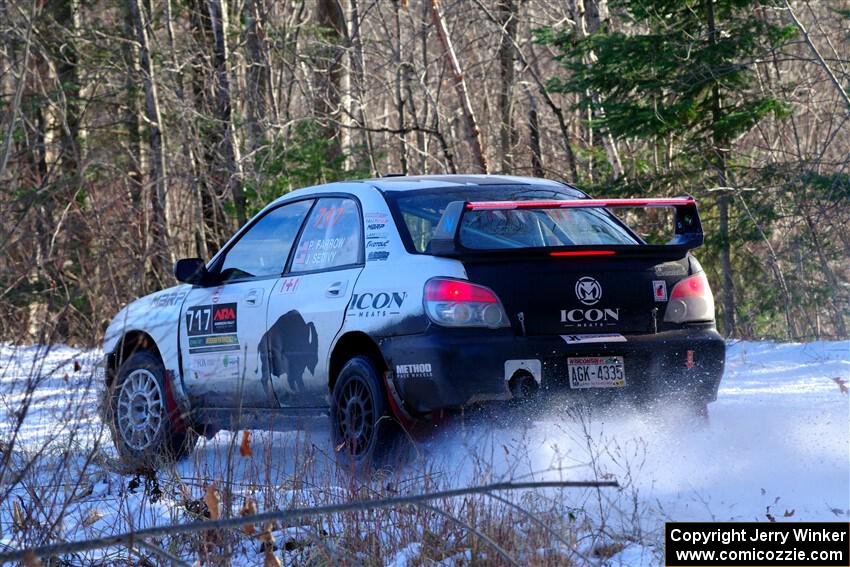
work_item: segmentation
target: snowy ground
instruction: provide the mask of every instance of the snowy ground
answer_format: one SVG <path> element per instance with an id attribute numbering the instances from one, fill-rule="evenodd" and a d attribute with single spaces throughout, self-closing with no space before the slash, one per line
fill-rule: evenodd
<path id="1" fill-rule="evenodd" d="M 442 487 L 509 479 L 573 479 L 616 478 L 624 488 L 610 491 L 575 491 L 557 498 L 558 513 L 578 522 L 607 525 L 604 536 L 624 549 L 597 557 L 592 554 L 600 539 L 576 539 L 575 548 L 592 563 L 647 565 L 659 563 L 664 520 L 850 520 L 850 397 L 836 379 L 850 381 L 850 341 L 795 344 L 748 342 L 731 343 L 727 355 L 727 372 L 707 426 L 696 425 L 673 408 L 649 415 L 632 413 L 579 414 L 552 403 L 532 419 L 453 425 L 420 446 L 422 456 L 396 480 L 396 487 L 416 486 L 424 471 Z M 90 383 L 92 363 L 99 354 L 62 347 L 0 348 L 0 544 L 19 548 L 22 541 L 36 541 L 50 530 L 68 541 L 144 526 L 185 520 L 185 502 L 202 496 L 205 485 L 214 482 L 253 491 L 260 509 L 332 501 L 337 480 L 330 480 L 332 448 L 325 433 L 283 434 L 252 433 L 252 458 L 239 458 L 240 435 L 225 432 L 200 443 L 193 456 L 178 465 L 170 483 L 162 481 L 162 497 L 115 469 L 111 442 L 96 413 L 96 390 Z M 384 563 L 400 566 L 417 563 L 421 544 L 397 541 Z M 257 564 L 255 548 L 235 552 L 247 564 Z M 32 401 L 20 427 L 16 416 L 28 396 Z M 440 564 L 464 564 L 464 554 L 447 557 Z M 293 490 L 304 483 L 325 488 L 321 490 Z M 44 506 L 47 497 L 57 510 Z"/>

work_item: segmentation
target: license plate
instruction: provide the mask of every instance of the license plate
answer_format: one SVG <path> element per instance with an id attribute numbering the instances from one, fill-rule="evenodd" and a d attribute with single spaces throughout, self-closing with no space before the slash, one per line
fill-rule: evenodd
<path id="1" fill-rule="evenodd" d="M 612 357 L 571 357 L 567 359 L 570 387 L 575 389 L 588 388 L 611 388 L 624 387 L 626 384 L 625 380 L 624 363 L 623 357 L 616 356 Z"/>

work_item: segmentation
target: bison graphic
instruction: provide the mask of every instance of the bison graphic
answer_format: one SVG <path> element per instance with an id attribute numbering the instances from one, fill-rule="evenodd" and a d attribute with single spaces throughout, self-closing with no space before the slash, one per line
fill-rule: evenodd
<path id="1" fill-rule="evenodd" d="M 261 360 L 263 388 L 269 395 L 273 395 L 271 376 L 280 377 L 285 374 L 287 378 L 288 390 L 294 393 L 304 390 L 303 373 L 307 368 L 314 374 L 318 358 L 318 338 L 314 324 L 305 322 L 301 314 L 295 310 L 291 310 L 280 317 L 264 334 L 258 346 L 258 352 Z"/>

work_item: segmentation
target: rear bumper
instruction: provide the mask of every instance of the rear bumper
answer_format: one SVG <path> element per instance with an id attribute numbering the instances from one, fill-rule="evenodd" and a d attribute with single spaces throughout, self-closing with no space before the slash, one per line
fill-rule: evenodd
<path id="1" fill-rule="evenodd" d="M 569 343 L 560 336 L 517 337 L 509 330 L 500 331 L 440 328 L 432 326 L 426 333 L 388 338 L 380 343 L 392 373 L 393 384 L 405 407 L 415 413 L 458 408 L 481 401 L 510 399 L 509 381 L 516 370 L 525 370 L 534 375 L 542 391 L 561 390 L 581 399 L 620 399 L 639 403 L 660 400 L 707 403 L 715 400 L 725 364 L 725 342 L 714 328 L 694 328 L 643 335 L 630 335 L 625 342 Z M 566 358 L 576 356 L 623 356 L 626 384 L 621 388 L 570 389 Z"/>

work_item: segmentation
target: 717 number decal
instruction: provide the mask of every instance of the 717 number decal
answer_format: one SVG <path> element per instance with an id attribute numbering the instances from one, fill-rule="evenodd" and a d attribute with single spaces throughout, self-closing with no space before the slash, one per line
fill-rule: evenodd
<path id="1" fill-rule="evenodd" d="M 237 303 L 232 303 L 213 305 L 201 305 L 190 307 L 186 312 L 185 317 L 188 336 L 195 336 L 215 334 L 233 333 L 237 332 Z"/>

